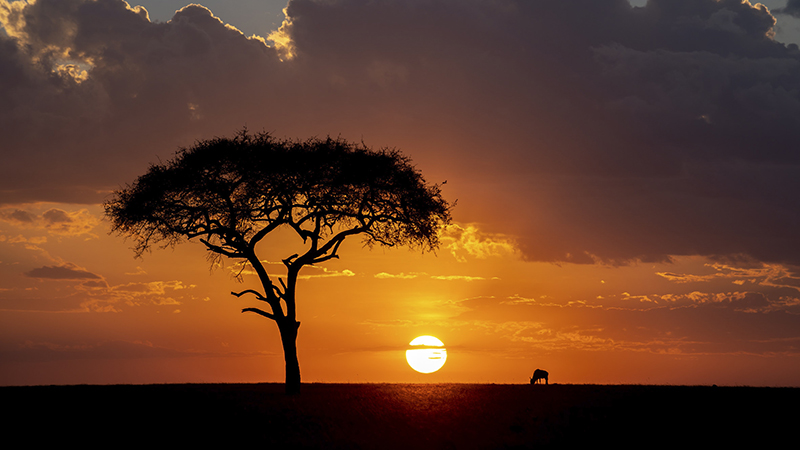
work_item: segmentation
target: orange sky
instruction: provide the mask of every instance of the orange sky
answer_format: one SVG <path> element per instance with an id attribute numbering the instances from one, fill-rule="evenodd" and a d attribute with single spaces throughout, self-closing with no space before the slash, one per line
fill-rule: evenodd
<path id="1" fill-rule="evenodd" d="M 781 266 L 738 268 L 713 264 L 701 257 L 685 257 L 672 264 L 635 264 L 623 267 L 525 262 L 507 236 L 482 234 L 471 226 L 450 234 L 437 254 L 419 254 L 406 249 L 364 249 L 354 240 L 341 250 L 342 259 L 304 272 L 299 295 L 299 353 L 304 382 L 525 382 L 534 368 L 547 368 L 554 383 L 630 383 L 792 385 L 798 369 L 793 347 L 797 329 L 794 317 L 784 312 L 797 302 L 789 298 L 769 312 L 755 300 L 751 310 L 742 298 L 757 292 L 797 291 Z M 129 244 L 109 232 L 98 206 L 41 204 L 26 210 L 38 217 L 32 223 L 3 222 L 2 299 L 3 384 L 213 382 L 283 381 L 283 363 L 277 329 L 270 320 L 238 312 L 255 302 L 229 296 L 229 291 L 258 286 L 253 275 L 246 275 L 242 286 L 232 277 L 232 264 L 210 271 L 201 245 L 187 244 L 133 259 Z M 408 341 L 421 334 L 432 334 L 444 341 L 448 349 L 448 363 L 437 373 L 425 375 L 414 373 L 403 360 Z M 64 208 L 74 220 L 61 228 L 40 218 L 55 207 Z M 276 261 L 293 247 L 277 241 L 274 253 L 264 249 L 264 259 Z M 62 268 L 64 274 L 31 273 L 32 268 Z M 280 273 L 281 264 L 268 266 Z"/>
<path id="2" fill-rule="evenodd" d="M 235 262 L 210 270 L 202 245 L 189 243 L 134 259 L 130 243 L 110 234 L 101 204 L 112 192 L 197 139 L 231 134 L 244 125 L 282 137 L 339 136 L 375 147 L 399 147 L 432 183 L 446 181 L 444 197 L 458 203 L 436 254 L 421 254 L 405 249 L 363 248 L 357 238 L 345 243 L 338 259 L 303 271 L 298 294 L 298 350 L 303 382 L 447 382 L 526 383 L 536 367 L 547 370 L 555 383 L 626 383 L 797 386 L 800 379 L 800 236 L 800 155 L 795 147 L 800 134 L 800 57 L 795 46 L 776 40 L 775 30 L 796 20 L 792 2 L 773 12 L 750 3 L 662 0 L 634 9 L 625 1 L 523 2 L 415 2 L 292 1 L 281 33 L 290 47 L 244 35 L 197 5 L 161 19 L 117 0 L 23 3 L 0 0 L 0 68 L 0 117 L 3 164 L 0 170 L 0 385 L 100 383 L 279 382 L 285 377 L 277 326 L 266 318 L 239 312 L 255 302 L 228 293 L 257 286 L 255 277 L 245 273 L 243 285 L 234 280 Z M 421 334 L 435 335 L 448 347 L 444 369 L 428 376 L 414 372 L 404 360 L 407 343 Z M 284 233 L 262 244 L 260 258 L 274 263 L 298 251 L 301 244 Z M 282 264 L 266 265 L 280 275 Z"/>

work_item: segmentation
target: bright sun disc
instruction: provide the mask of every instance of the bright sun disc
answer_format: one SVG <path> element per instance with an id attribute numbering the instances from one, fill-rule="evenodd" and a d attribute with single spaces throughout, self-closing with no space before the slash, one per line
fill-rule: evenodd
<path id="1" fill-rule="evenodd" d="M 447 353 L 443 343 L 435 337 L 431 336 L 419 336 L 410 342 L 411 348 L 406 351 L 406 358 L 409 365 L 416 371 L 422 373 L 432 373 L 438 371 L 445 363 L 447 357 Z"/>

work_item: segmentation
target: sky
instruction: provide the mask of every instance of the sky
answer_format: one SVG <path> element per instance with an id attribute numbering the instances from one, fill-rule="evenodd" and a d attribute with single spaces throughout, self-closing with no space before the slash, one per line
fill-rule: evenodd
<path id="1" fill-rule="evenodd" d="M 202 245 L 193 241 L 133 258 L 132 242 L 111 233 L 101 204 L 149 168 L 198 140 L 231 135 L 245 127 L 281 138 L 337 137 L 404 152 L 430 183 L 443 183 L 444 198 L 456 202 L 451 226 L 442 231 L 440 249 L 425 254 L 402 248 L 364 248 L 358 238 L 345 242 L 338 259 L 303 271 L 298 296 L 298 353 L 304 382 L 407 382 L 526 383 L 536 367 L 550 372 L 550 382 L 800 386 L 800 49 L 800 1 L 628 0 L 374 0 L 210 1 L 192 5 L 179 1 L 66 0 L 0 1 L 0 368 L 0 385 L 220 382 L 282 382 L 283 360 L 277 327 L 264 317 L 239 312 L 254 302 L 229 294 L 258 284 L 247 272 L 239 284 L 235 260 L 210 268 Z M 411 371 L 404 358 L 409 341 L 420 335 L 435 335 L 447 345 L 447 362 L 440 371 L 425 375 Z M 259 248 L 261 259 L 276 262 L 298 251 L 299 243 L 282 230 Z"/>

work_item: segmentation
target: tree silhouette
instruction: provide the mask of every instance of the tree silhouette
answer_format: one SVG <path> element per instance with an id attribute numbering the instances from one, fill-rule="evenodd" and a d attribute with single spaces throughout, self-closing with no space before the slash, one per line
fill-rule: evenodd
<path id="1" fill-rule="evenodd" d="M 170 162 L 152 165 L 147 172 L 125 188 L 114 192 L 113 198 L 104 204 L 106 214 L 112 222 L 112 231 L 135 240 L 134 254 L 139 257 L 155 244 L 170 246 L 195 238 L 205 245 L 213 264 L 225 256 L 252 266 L 261 281 L 261 288 L 230 293 L 238 297 L 248 293 L 268 305 L 269 309 L 245 308 L 241 312 L 252 312 L 273 320 L 279 328 L 285 357 L 287 393 L 299 393 L 301 380 L 296 345 L 299 324 L 296 314 L 297 279 L 302 268 L 337 258 L 340 245 L 349 236 L 362 235 L 367 246 L 375 244 L 389 246 L 406 245 L 426 251 L 437 248 L 439 227 L 450 222 L 450 205 L 441 197 L 440 185 L 428 185 L 406 156 L 393 149 L 374 150 L 339 139 L 310 139 L 306 141 L 277 140 L 267 133 L 250 134 L 244 129 L 231 138 L 216 138 L 198 142 L 190 148 L 181 148 Z M 302 250 L 282 260 L 287 272 L 277 285 L 256 252 L 256 245 L 270 233 L 281 228 L 292 229 L 304 242 Z"/>

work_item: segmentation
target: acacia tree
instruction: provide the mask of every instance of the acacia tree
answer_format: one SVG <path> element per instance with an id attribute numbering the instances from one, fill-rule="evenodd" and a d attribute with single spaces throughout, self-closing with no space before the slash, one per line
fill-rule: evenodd
<path id="1" fill-rule="evenodd" d="M 277 140 L 267 133 L 251 135 L 244 129 L 231 138 L 217 138 L 198 142 L 190 148 L 180 149 L 171 161 L 151 166 L 147 172 L 125 188 L 114 192 L 113 198 L 104 204 L 106 216 L 112 221 L 112 231 L 135 240 L 134 252 L 137 258 L 157 244 L 169 246 L 195 238 L 205 245 L 213 264 L 224 256 L 252 266 L 260 280 L 260 288 L 230 293 L 238 297 L 249 293 L 268 306 L 264 309 L 252 307 L 242 309 L 275 321 L 279 330 L 285 358 L 287 393 L 299 393 L 301 379 L 296 344 L 299 325 L 296 308 L 297 280 L 302 268 L 337 258 L 342 241 L 351 236 L 362 235 L 367 246 L 375 244 L 388 246 L 407 245 L 429 251 L 437 247 L 439 227 L 450 222 L 450 205 L 442 198 L 440 186 L 427 184 L 408 158 L 393 149 L 372 150 L 363 145 L 332 138 L 301 141 Z M 286 268 L 285 279 L 269 273 L 256 252 L 256 245 L 278 228 L 290 228 L 303 240 L 303 248 L 282 260 Z"/>

